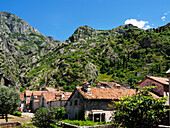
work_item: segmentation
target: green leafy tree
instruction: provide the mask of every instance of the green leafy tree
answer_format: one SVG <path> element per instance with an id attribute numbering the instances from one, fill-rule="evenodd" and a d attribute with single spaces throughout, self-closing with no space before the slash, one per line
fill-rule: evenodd
<path id="1" fill-rule="evenodd" d="M 42 108 L 38 110 L 35 112 L 33 119 L 32 117 L 32 120 L 33 124 L 38 127 L 41 128 L 45 128 L 49 127 L 51 126 L 49 125 L 54 123 L 53 116 L 53 114 L 50 109 Z"/>
<path id="2" fill-rule="evenodd" d="M 63 107 L 59 108 L 43 108 L 45 107 L 38 109 L 35 113 L 33 118 L 32 119 L 33 124 L 38 127 L 41 128 L 53 128 L 55 125 L 56 120 L 58 120 L 62 119 L 65 113 L 65 109 Z"/>
<path id="3" fill-rule="evenodd" d="M 19 108 L 20 102 L 20 95 L 18 91 L 15 91 L 17 90 L 13 88 L 9 88 L 5 86 L 0 86 L 0 113 L 3 115 L 5 115 L 6 122 L 8 122 L 8 114 L 13 113 L 17 108 L 18 106 Z"/>
<path id="4" fill-rule="evenodd" d="M 59 108 L 53 108 L 52 110 L 54 114 L 54 118 L 55 120 L 59 120 L 63 119 L 64 116 L 66 112 L 65 113 L 65 108 L 61 107 Z"/>
<path id="5" fill-rule="evenodd" d="M 108 107 L 115 110 L 115 112 L 113 115 L 113 117 L 116 123 L 120 125 L 125 126 L 128 128 L 145 128 L 146 126 L 150 128 L 157 127 L 157 126 L 160 121 L 164 117 L 165 113 L 167 110 L 164 105 L 166 101 L 166 98 L 164 97 L 161 99 L 157 98 L 153 98 L 153 97 L 149 92 L 151 89 L 151 87 L 145 87 L 132 97 L 126 97 L 121 99 L 117 102 L 114 102 L 114 105 L 108 105 L 111 107 Z"/>

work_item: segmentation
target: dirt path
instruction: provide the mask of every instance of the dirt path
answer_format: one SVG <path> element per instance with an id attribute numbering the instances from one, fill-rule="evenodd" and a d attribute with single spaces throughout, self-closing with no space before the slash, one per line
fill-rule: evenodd
<path id="1" fill-rule="evenodd" d="M 8 115 L 8 122 L 13 122 L 20 121 L 18 122 L 23 123 L 26 124 L 31 123 L 31 117 L 22 116 L 20 117 L 14 116 L 12 115 Z M 5 122 L 6 122 L 5 119 L 0 119 L 0 123 Z"/>

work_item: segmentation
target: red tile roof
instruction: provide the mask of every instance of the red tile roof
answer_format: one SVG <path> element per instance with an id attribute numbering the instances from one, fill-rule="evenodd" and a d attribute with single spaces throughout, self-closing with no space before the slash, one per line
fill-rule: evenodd
<path id="1" fill-rule="evenodd" d="M 110 100 L 122 98 L 126 96 L 133 96 L 136 92 L 135 90 L 129 89 L 119 89 L 103 88 L 95 88 L 97 87 L 90 88 L 91 93 L 86 93 L 82 88 L 78 87 L 77 86 L 77 90 L 83 95 L 85 99 L 110 99 Z"/>
<path id="2" fill-rule="evenodd" d="M 163 97 L 160 97 L 157 95 L 151 92 L 148 93 L 150 94 L 154 97 L 153 98 L 157 99 L 155 98 L 159 98 L 159 99 Z"/>
<path id="3" fill-rule="evenodd" d="M 47 103 L 48 102 L 58 100 L 68 100 L 68 99 L 72 93 L 73 92 L 46 92 L 42 94 L 44 97 Z M 62 97 L 62 95 L 63 95 L 63 96 Z"/>
<path id="4" fill-rule="evenodd" d="M 168 78 L 158 77 L 151 76 L 147 76 L 147 78 L 149 78 L 158 82 L 165 85 L 169 85 L 169 81 Z"/>
<path id="5" fill-rule="evenodd" d="M 86 92 L 80 87 L 75 88 L 82 94 L 85 99 L 103 99 L 114 100 L 126 97 L 127 96 L 132 96 L 136 94 L 136 90 L 132 89 L 127 89 L 125 88 L 121 89 L 111 88 L 113 89 L 109 88 L 95 88 L 97 87 L 90 88 L 90 91 L 92 92 L 88 93 Z M 150 94 L 154 97 L 152 98 L 160 98 L 160 97 L 156 95 L 151 92 L 148 93 Z"/>
<path id="6" fill-rule="evenodd" d="M 56 97 L 56 94 L 52 92 L 46 92 L 42 94 L 46 101 L 47 102 L 53 101 Z"/>
<path id="7" fill-rule="evenodd" d="M 64 98 L 63 96 L 61 100 L 68 100 L 72 93 L 73 92 L 63 92 L 64 96 Z"/>
<path id="8" fill-rule="evenodd" d="M 44 92 L 48 92 L 46 91 L 31 91 L 27 90 L 23 92 L 25 93 L 27 97 L 31 97 L 32 93 L 34 94 L 32 95 L 42 96 L 40 95 Z"/>

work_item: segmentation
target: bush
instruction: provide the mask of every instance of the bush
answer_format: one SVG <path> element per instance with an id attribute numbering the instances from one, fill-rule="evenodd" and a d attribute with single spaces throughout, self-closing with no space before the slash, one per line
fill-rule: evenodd
<path id="1" fill-rule="evenodd" d="M 77 120 L 62 120 L 63 122 L 68 123 L 73 125 L 82 126 L 89 126 L 100 125 L 107 124 L 111 124 L 114 122 L 107 122 L 109 123 L 103 122 L 96 122 L 85 120 L 87 121 Z"/>
<path id="2" fill-rule="evenodd" d="M 153 96 L 148 92 L 152 89 L 149 87 L 144 87 L 143 90 L 141 90 L 135 95 L 131 97 L 126 97 L 122 99 L 119 100 L 121 101 L 114 102 L 114 105 L 108 105 L 111 107 L 108 107 L 115 110 L 113 117 L 114 118 L 116 123 L 121 124 L 124 126 L 126 126 L 128 128 L 134 128 L 132 127 L 141 128 L 145 128 L 146 126 L 149 128 L 157 127 L 158 124 L 165 115 L 165 113 L 167 110 L 165 107 L 166 98 L 164 97 L 161 99 L 157 98 L 153 98 Z"/>
<path id="3" fill-rule="evenodd" d="M 51 113 L 50 109 L 42 108 L 44 109 L 40 109 L 36 111 L 33 118 L 32 119 L 33 124 L 38 127 L 42 128 L 46 128 L 51 126 L 49 125 L 52 123 L 54 123 L 52 111 Z"/>
<path id="4" fill-rule="evenodd" d="M 19 117 L 22 116 L 22 113 L 18 111 L 16 111 L 12 113 L 12 115 L 19 116 Z"/>
<path id="5" fill-rule="evenodd" d="M 65 109 L 61 107 L 62 108 L 48 108 L 48 109 L 43 107 L 39 109 L 35 112 L 33 119 L 32 117 L 32 120 L 33 124 L 38 127 L 43 128 L 54 128 L 56 127 L 55 122 L 56 124 L 56 120 L 58 120 L 62 119 L 62 117 L 63 117 L 65 113 Z"/>
<path id="6" fill-rule="evenodd" d="M 65 114 L 66 113 L 64 108 L 62 107 L 58 108 L 54 108 L 52 109 L 55 120 L 59 120 L 63 119 L 63 118 Z"/>

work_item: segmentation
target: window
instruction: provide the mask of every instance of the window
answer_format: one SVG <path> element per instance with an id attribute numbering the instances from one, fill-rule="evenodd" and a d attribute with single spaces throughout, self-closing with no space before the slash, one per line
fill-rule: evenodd
<path id="1" fill-rule="evenodd" d="M 68 106 L 71 106 L 72 104 L 72 102 L 70 100 L 68 103 Z"/>
<path id="2" fill-rule="evenodd" d="M 156 86 L 153 82 L 152 86 Z"/>
<path id="3" fill-rule="evenodd" d="M 74 105 L 77 106 L 77 102 L 79 101 L 75 100 Z"/>

